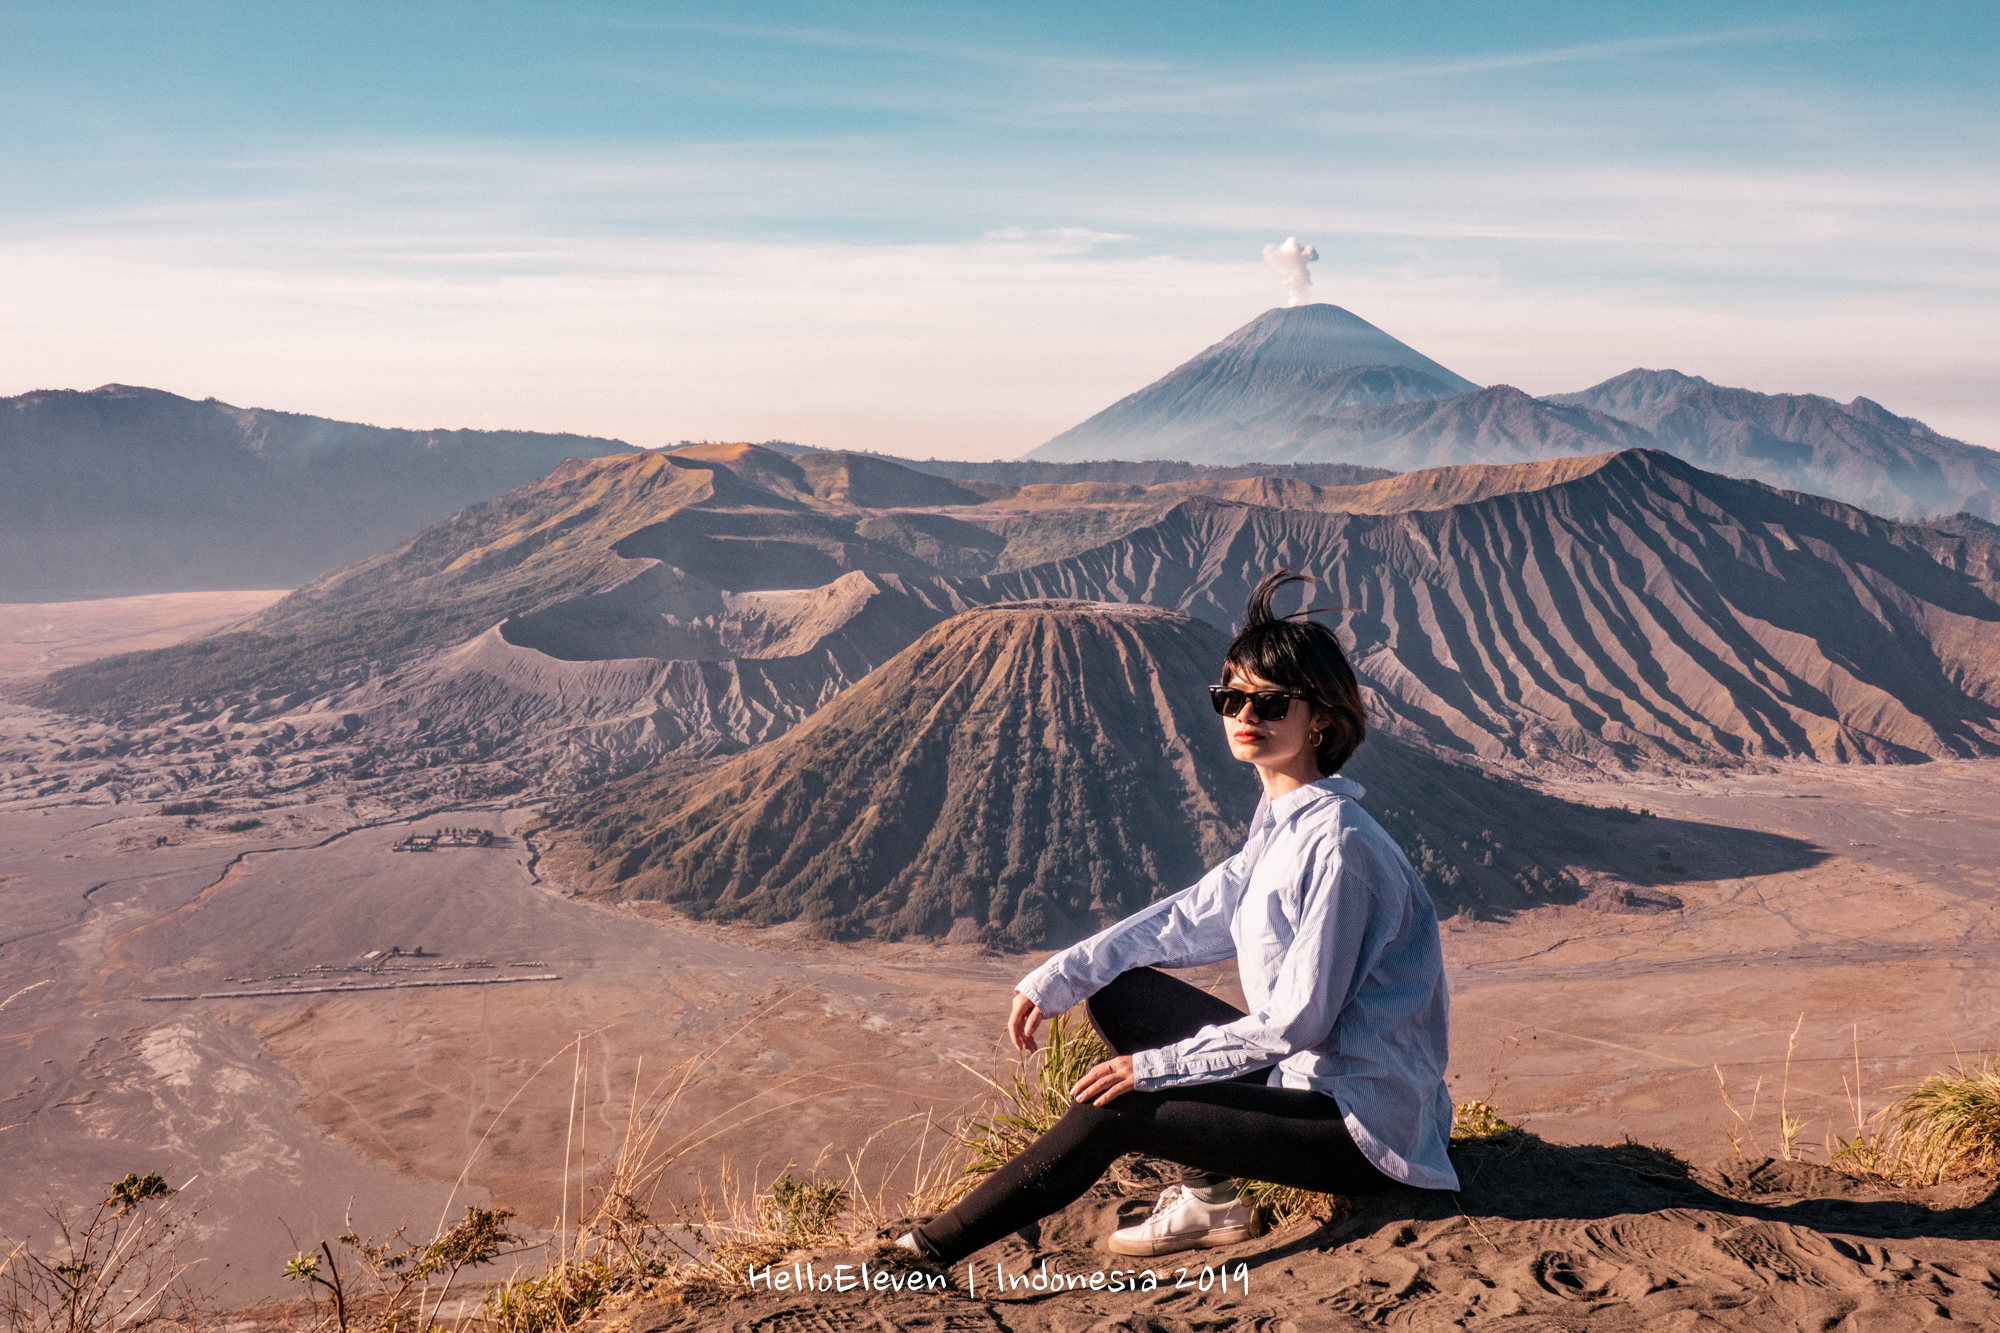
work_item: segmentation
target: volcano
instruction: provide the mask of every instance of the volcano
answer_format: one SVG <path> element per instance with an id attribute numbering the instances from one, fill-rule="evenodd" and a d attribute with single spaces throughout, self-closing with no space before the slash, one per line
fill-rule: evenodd
<path id="1" fill-rule="evenodd" d="M 1222 630 L 1184 615 L 1134 604 L 1047 600 L 982 606 L 945 620 L 783 737 L 711 768 L 644 771 L 584 795 L 552 819 L 548 867 L 565 882 L 606 898 L 664 900 L 691 916 L 766 924 L 797 921 L 822 937 L 974 937 L 994 947 L 1026 949 L 1070 942 L 1192 882 L 1239 846 L 1259 796 L 1256 776 L 1233 758 L 1205 694 L 1230 644 Z M 1361 801 L 1410 855 L 1443 913 L 1502 914 L 1541 901 L 1577 901 L 1583 889 L 1575 875 L 1630 859 L 1634 814 L 1563 802 L 1376 733 L 1343 770 L 1366 788 Z M 1769 839 L 1734 837 L 1730 851 L 1753 862 L 1770 858 Z"/>
<path id="2" fill-rule="evenodd" d="M 1044 600 L 974 609 L 934 628 L 789 733 L 696 778 L 614 783 L 579 830 L 593 864 L 584 880 L 623 896 L 667 900 L 692 914 L 767 923 L 799 919 L 822 934 L 944 935 L 959 921 L 1022 948 L 1081 935 L 1195 879 L 1234 849 L 1254 809 L 1257 790 L 1224 748 L 1204 692 L 1228 643 L 1217 631 L 1183 616 L 1144 606 Z"/>
<path id="3" fill-rule="evenodd" d="M 1448 398 L 1477 390 L 1478 386 L 1349 311 L 1324 303 L 1267 311 L 1158 380 L 1044 444 L 1026 457 L 1054 461 L 1097 459 L 1187 459 L 1210 462 L 1266 456 L 1269 446 L 1295 438 L 1302 423 L 1346 407 Z"/>
<path id="4" fill-rule="evenodd" d="M 1268 479 L 1136 487 L 1103 485 L 927 490 L 942 479 L 875 477 L 830 458 L 791 478 L 777 456 L 747 447 L 720 457 L 651 454 L 571 463 L 541 482 L 462 512 L 378 557 L 318 581 L 224 634 L 158 651 L 102 659 L 53 674 L 36 695 L 44 706 L 139 719 L 246 708 L 303 732 L 367 725 L 371 744 L 502 752 L 542 780 L 588 785 L 666 757 L 693 762 L 775 739 L 945 620 L 972 607 L 1056 598 L 1154 606 L 1229 629 L 1256 579 L 1278 565 L 1313 573 L 1342 614 L 1385 729 L 1449 755 L 1570 767 L 1794 758 L 1906 762 L 2000 751 L 2000 547 L 1977 533 L 1890 523 L 1843 504 L 1705 473 L 1657 450 L 1421 471 L 1336 490 Z M 955 500 L 911 509 L 859 508 L 863 498 Z"/>

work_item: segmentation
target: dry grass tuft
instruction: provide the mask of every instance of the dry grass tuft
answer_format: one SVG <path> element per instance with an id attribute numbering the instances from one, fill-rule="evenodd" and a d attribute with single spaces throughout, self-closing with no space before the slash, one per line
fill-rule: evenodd
<path id="1" fill-rule="evenodd" d="M 2000 1175 L 2000 1065 L 1993 1056 L 1931 1075 L 1915 1085 L 1890 1090 L 1902 1095 L 1871 1113 L 1866 1108 L 1857 1026 L 1855 1030 L 1852 1081 L 1843 1070 L 1842 1080 L 1853 1115 L 1852 1136 L 1839 1135 L 1828 1125 L 1826 1166 L 1898 1185 L 1922 1188 L 1972 1176 Z M 1777 1155 L 1786 1160 L 1804 1160 L 1803 1151 L 1818 1145 L 1798 1144 L 1805 1122 L 1788 1114 L 1789 1073 L 1799 1031 L 1796 1025 L 1788 1043 L 1779 1106 Z M 1716 1067 L 1723 1100 L 1739 1126 L 1728 1137 L 1740 1157 L 1746 1144 L 1760 1152 L 1755 1132 L 1762 1079 L 1754 1086 L 1747 1114 L 1732 1101 Z"/>
<path id="2" fill-rule="evenodd" d="M 107 1329 L 194 1328 L 201 1322 L 206 1297 L 189 1282 L 190 1267 L 176 1258 L 175 1240 L 193 1216 L 159 1174 L 132 1173 L 109 1186 L 109 1195 L 89 1213 L 75 1217 L 59 1202 L 47 1209 L 54 1233 L 47 1249 L 32 1248 L 27 1239 L 0 1248 L 0 1319 L 8 1333 L 98 1333 Z"/>
<path id="3" fill-rule="evenodd" d="M 1989 1056 L 1979 1063 L 1933 1074 L 1907 1090 L 1885 1111 L 1886 1131 L 1852 1158 L 1870 1164 L 1875 1172 L 1912 1185 L 1927 1186 L 1971 1176 L 2000 1174 L 2000 1066 Z"/>
<path id="4" fill-rule="evenodd" d="M 1028 1061 L 1015 1066 L 1004 1082 L 963 1065 L 993 1091 L 995 1103 L 963 1120 L 953 1135 L 969 1154 L 961 1184 L 946 1202 L 947 1206 L 1016 1155 L 1055 1124 L 1074 1104 L 1068 1092 L 1089 1068 L 1110 1058 L 1112 1053 L 1085 1020 L 1065 1014 L 1051 1020 L 1042 1049 Z"/>
<path id="5" fill-rule="evenodd" d="M 1269 1229 L 1280 1230 L 1308 1222 L 1316 1227 L 1351 1215 L 1352 1205 L 1345 1197 L 1246 1179 L 1240 1186 L 1240 1194 Z"/>

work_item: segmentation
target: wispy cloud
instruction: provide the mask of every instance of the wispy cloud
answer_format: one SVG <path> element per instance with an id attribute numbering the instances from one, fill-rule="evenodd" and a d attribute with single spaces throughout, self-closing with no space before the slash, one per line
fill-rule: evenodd
<path id="1" fill-rule="evenodd" d="M 53 130 L 1 132 L 0 333 L 0 389 L 122 379 L 386 422 L 511 421 L 656 439 L 747 434 L 987 455 L 1025 448 L 1159 373 L 1275 300 L 1260 247 L 1291 234 L 1318 244 L 1317 297 L 1351 306 L 1475 379 L 1570 389 L 1636 364 L 1667 364 L 1757 386 L 1868 393 L 1921 416 L 1977 423 L 2000 324 L 2000 181 L 1990 161 L 1996 116 L 1982 88 L 1899 77 L 1843 18 L 1534 43 L 1454 27 L 1452 55 L 1385 20 L 1366 41 L 1205 44 L 1155 28 L 1144 52 L 1005 10 L 904 21 L 723 22 L 621 17 L 586 8 L 541 27 L 401 119 L 375 120 L 372 99 L 406 95 L 402 82 L 350 89 L 331 77 L 312 94 L 355 118 L 279 125 L 266 89 L 153 87 L 116 119 L 119 90 L 63 77 L 0 91 L 0 101 Z M 1909 402 L 1870 387 L 1869 370 L 1933 398 Z M 163 123 L 214 98 L 212 121 L 156 130 Z M 139 82 L 176 64 L 125 51 Z M 357 28 L 358 69 L 383 43 Z M 1924 45 L 1886 26 L 1872 44 Z"/>

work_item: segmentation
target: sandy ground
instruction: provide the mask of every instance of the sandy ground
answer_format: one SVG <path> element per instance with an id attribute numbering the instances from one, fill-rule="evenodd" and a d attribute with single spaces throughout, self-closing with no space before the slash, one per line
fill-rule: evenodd
<path id="1" fill-rule="evenodd" d="M 1857 1051 L 1864 1111 L 1878 1109 L 1892 1087 L 2000 1045 L 2000 765 L 1982 761 L 1902 767 L 1788 766 L 1772 774 L 1557 787 L 1558 795 L 1600 800 L 1609 795 L 1686 822 L 1667 848 L 1677 869 L 1659 881 L 1686 904 L 1681 911 L 1606 915 L 1577 908 L 1542 909 L 1501 925 L 1447 926 L 1446 954 L 1454 965 L 1454 1094 L 1502 1104 L 1549 1138 L 1600 1140 L 1628 1129 L 1690 1151 L 1714 1147 L 1722 1130 L 1744 1130 L 1724 1106 L 1717 1074 L 1746 1118 L 1758 1098 L 1750 1138 L 1772 1152 L 1779 1100 L 1808 1123 L 1805 1144 L 1853 1132 Z M 1702 824 L 1754 827 L 1815 845 L 1824 859 L 1806 869 L 1741 877 L 1703 846 Z M 1787 1086 L 1784 1057 L 1794 1028 L 1798 1038 Z"/>
<path id="2" fill-rule="evenodd" d="M 288 589 L 158 594 L 61 603 L 0 603 L 0 680 L 34 677 L 99 657 L 164 647 L 208 632 L 261 610 L 286 595 Z"/>
<path id="3" fill-rule="evenodd" d="M 432 1225 L 462 1173 L 469 1179 L 457 1202 L 498 1200 L 538 1227 L 558 1220 L 572 1097 L 579 1107 L 573 1190 L 619 1143 L 636 1090 L 653 1092 L 676 1064 L 700 1056 L 694 1084 L 665 1136 L 688 1150 L 668 1190 L 691 1195 L 724 1157 L 766 1182 L 789 1162 L 812 1163 L 825 1148 L 852 1149 L 890 1121 L 960 1108 L 979 1086 L 958 1062 L 989 1063 L 992 1012 L 1019 964 L 954 945 L 862 952 L 674 928 L 574 901 L 535 880 L 530 849 L 505 832 L 493 846 L 411 854 L 389 850 L 412 826 L 349 827 L 342 803 L 295 806 L 244 835 L 195 829 L 150 807 L 0 807 L 6 924 L 0 943 L 0 997 L 20 993 L 0 1019 L 0 1152 L 8 1176 L 84 1201 L 128 1171 L 160 1170 L 208 1200 L 201 1238 L 235 1300 L 281 1295 L 276 1273 L 294 1250 L 343 1231 L 349 1208 L 363 1233 Z M 44 1230 L 41 1188 L 0 1196 L 0 1231 L 16 1236 Z M 391 984 L 400 989 L 240 998 L 235 990 Z M 492 810 L 453 818 L 505 829 L 516 817 Z M 875 1152 L 909 1146 L 922 1119 L 896 1130 Z M 146 997 L 220 993 L 228 998 L 164 1002 Z"/>
<path id="4" fill-rule="evenodd" d="M 351 1205 L 362 1230 L 431 1224 L 462 1174 L 471 1199 L 497 1201 L 546 1226 L 623 1132 L 632 1100 L 680 1060 L 701 1059 L 668 1136 L 689 1143 L 669 1192 L 716 1186 L 721 1162 L 767 1180 L 783 1166 L 853 1149 L 899 1116 L 951 1113 L 978 1090 L 959 1061 L 987 1068 L 1007 991 L 1035 957 L 983 955 L 968 945 L 842 946 L 589 905 L 540 880 L 516 828 L 527 812 L 490 810 L 424 820 L 499 828 L 494 847 L 392 853 L 409 824 L 363 827 L 333 798 L 267 811 L 262 828 L 234 835 L 136 807 L 59 803 L 0 805 L 7 924 L 0 940 L 0 995 L 47 979 L 0 1014 L 0 1155 L 9 1174 L 81 1199 L 131 1169 L 199 1176 L 208 1201 L 202 1239 L 239 1299 L 279 1294 L 274 1272 L 295 1247 L 334 1231 Z M 1812 839 L 1827 856 L 1813 870 L 1737 878 L 1693 845 L 1670 848 L 1680 912 L 1626 913 L 1551 906 L 1502 922 L 1447 925 L 1455 1003 L 1454 1095 L 1485 1098 L 1549 1140 L 1613 1144 L 1629 1134 L 1703 1162 L 1729 1152 L 1733 1132 L 1752 1156 L 1775 1153 L 1778 1101 L 1810 1126 L 1793 1151 L 1810 1154 L 1851 1123 L 1857 1028 L 1865 1111 L 1900 1083 L 2000 1042 L 1992 993 L 1996 763 L 1865 770 L 1801 766 L 1771 775 L 1637 788 L 1630 797 L 1688 822 L 1727 821 Z M 482 985 L 149 1003 L 148 995 L 443 980 Z M 0 1203 L 0 1230 L 33 1229 L 38 1198 L 25 1190 Z M 584 1143 L 563 1168 L 574 1088 Z M 912 1122 L 874 1149 L 876 1163 L 908 1144 Z M 1786 1084 L 1786 1041 L 1802 1012 L 1805 1019 Z M 1717 1065 L 1740 1112 L 1736 1120 L 1717 1089 Z M 363 959 L 390 948 L 424 956 Z M 560 978 L 492 984 L 509 975 Z"/>
<path id="5" fill-rule="evenodd" d="M 1564 1146 L 1516 1136 L 1455 1152 L 1464 1187 L 1457 1195 L 1405 1191 L 1361 1200 L 1326 1225 L 1303 1224 L 1233 1247 L 1141 1261 L 1109 1254 L 1101 1237 L 1145 1214 L 1147 1198 L 1106 1186 L 1034 1228 L 934 1276 L 944 1288 L 909 1286 L 907 1257 L 889 1248 L 791 1253 L 729 1285 L 664 1300 L 641 1298 L 607 1312 L 595 1326 L 607 1330 L 1000 1330 L 1066 1333 L 1070 1330 L 1267 1330 L 1271 1333 L 1377 1328 L 1530 1330 L 1534 1333 L 1635 1333 L 1659 1329 L 1888 1330 L 1992 1326 L 2000 1315 L 2000 1197 L 1953 1188 L 1918 1192 L 1868 1189 L 1820 1167 L 1732 1160 L 1697 1169 L 1670 1154 L 1636 1144 Z M 779 1273 L 812 1279 L 814 1294 L 771 1290 Z"/>

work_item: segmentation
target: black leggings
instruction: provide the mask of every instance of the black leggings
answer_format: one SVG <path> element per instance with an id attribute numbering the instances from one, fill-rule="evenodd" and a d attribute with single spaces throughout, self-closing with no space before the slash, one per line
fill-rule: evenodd
<path id="1" fill-rule="evenodd" d="M 1335 1099 L 1317 1092 L 1268 1086 L 1268 1067 L 1232 1079 L 1154 1092 L 1127 1092 L 1107 1106 L 1074 1105 L 1052 1128 L 953 1207 L 915 1232 L 922 1251 L 939 1263 L 956 1261 L 1080 1199 L 1119 1156 L 1137 1151 L 1182 1165 L 1186 1184 L 1243 1176 L 1320 1192 L 1352 1195 L 1378 1192 L 1396 1185 L 1365 1158 L 1348 1134 Z M 1243 1014 L 1231 1005 L 1150 967 L 1127 971 L 1087 1001 L 1086 1011 L 1094 1027 L 1119 1055 L 1166 1045 Z"/>

